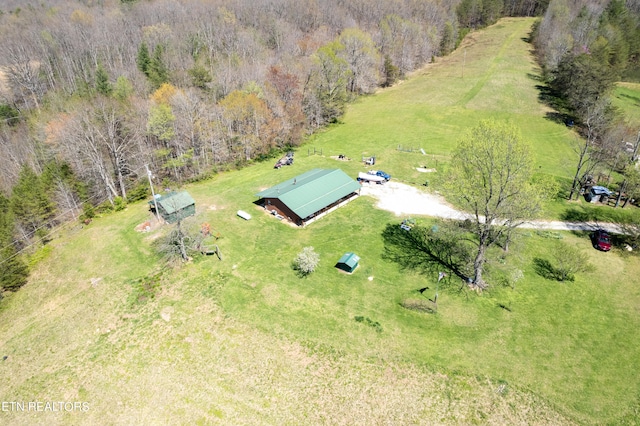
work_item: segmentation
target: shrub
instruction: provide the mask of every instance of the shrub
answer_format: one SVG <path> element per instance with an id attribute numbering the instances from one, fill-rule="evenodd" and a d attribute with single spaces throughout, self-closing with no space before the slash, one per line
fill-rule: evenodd
<path id="1" fill-rule="evenodd" d="M 2 291 L 15 291 L 27 283 L 27 279 L 29 274 L 29 270 L 27 265 L 21 257 L 8 246 L 0 254 L 0 255 L 3 260 L 3 265 L 0 269 L 0 299 L 2 299 Z"/>
<path id="2" fill-rule="evenodd" d="M 83 205 L 83 212 L 80 217 L 81 222 L 82 221 L 89 220 L 89 221 L 95 217 L 96 213 L 94 208 L 92 204 L 88 202 L 84 202 Z"/>
<path id="3" fill-rule="evenodd" d="M 293 263 L 293 267 L 301 276 L 305 276 L 310 274 L 314 272 L 319 263 L 320 258 L 319 254 L 315 252 L 313 247 L 304 247 L 302 251 L 295 258 Z"/>
<path id="4" fill-rule="evenodd" d="M 8 125 L 12 126 L 18 122 L 20 116 L 20 112 L 16 109 L 6 104 L 0 104 L 0 124 L 5 121 Z"/>
<path id="5" fill-rule="evenodd" d="M 125 209 L 126 207 L 126 202 L 122 197 L 118 196 L 114 198 L 114 211 L 121 211 Z"/>
<path id="6" fill-rule="evenodd" d="M 584 252 L 575 247 L 566 245 L 565 244 L 556 246 L 553 252 L 553 256 L 556 262 L 555 270 L 556 270 L 558 281 L 574 281 L 574 274 L 580 272 L 586 272 L 592 267 L 588 262 L 588 257 Z"/>
<path id="7" fill-rule="evenodd" d="M 127 202 L 133 202 L 141 200 L 144 200 L 149 197 L 150 193 L 150 189 L 147 183 L 143 181 L 136 184 L 132 189 L 127 192 Z"/>
<path id="8" fill-rule="evenodd" d="M 534 259 L 535 268 L 537 273 L 545 278 L 560 281 L 574 281 L 576 272 L 586 272 L 592 269 L 592 265 L 589 264 L 587 255 L 578 248 L 560 243 L 554 247 L 552 252 L 553 262 L 543 259 L 538 258 Z"/>

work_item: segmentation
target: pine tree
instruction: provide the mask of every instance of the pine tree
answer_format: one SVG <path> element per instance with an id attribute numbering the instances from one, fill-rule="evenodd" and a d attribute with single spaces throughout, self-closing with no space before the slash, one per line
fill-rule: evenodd
<path id="1" fill-rule="evenodd" d="M 149 71 L 147 75 L 153 84 L 154 88 L 158 88 L 164 83 L 169 82 L 169 73 L 167 68 L 163 61 L 164 48 L 160 44 L 155 47 L 153 54 L 153 57 L 151 58 L 148 70 Z"/>
<path id="2" fill-rule="evenodd" d="M 25 284 L 28 274 L 28 270 L 26 265 L 18 253 L 13 241 L 14 219 L 11 213 L 9 200 L 0 193 L 0 292 L 5 291 L 14 291 Z"/>
<path id="3" fill-rule="evenodd" d="M 456 30 L 452 22 L 446 22 L 443 29 L 443 33 L 440 45 L 440 53 L 442 56 L 447 55 L 455 49 L 456 45 Z"/>
<path id="4" fill-rule="evenodd" d="M 384 61 L 384 75 L 385 79 L 383 83 L 383 87 L 390 87 L 396 82 L 400 75 L 400 71 L 398 67 L 393 64 L 389 56 L 385 56 Z"/>
<path id="5" fill-rule="evenodd" d="M 10 207 L 18 225 L 20 225 L 30 238 L 34 236 L 38 231 L 45 232 L 45 227 L 54 214 L 54 205 L 48 197 L 41 179 L 29 166 L 23 166 L 17 184 L 14 186 L 10 200 Z"/>
<path id="6" fill-rule="evenodd" d="M 97 92 L 102 94 L 106 96 L 110 96 L 113 91 L 113 87 L 109 81 L 109 77 L 106 71 L 103 66 L 99 64 L 96 71 L 96 88 Z"/>
<path id="7" fill-rule="evenodd" d="M 137 59 L 136 63 L 138 68 L 145 76 L 149 77 L 149 73 L 151 60 L 148 47 L 143 41 L 138 51 Z"/>
<path id="8" fill-rule="evenodd" d="M 59 209 L 75 219 L 82 204 L 82 200 L 86 200 L 88 198 L 86 182 L 79 180 L 71 167 L 68 163 L 54 160 L 46 164 L 40 178 L 44 189 L 45 193 L 50 194 Z"/>
<path id="9" fill-rule="evenodd" d="M 80 198 L 85 199 L 88 197 L 87 190 L 87 183 L 79 180 L 70 164 L 64 161 L 52 160 L 45 165 L 41 179 L 45 191 L 51 191 L 55 190 L 58 183 L 63 183 L 76 193 Z"/>

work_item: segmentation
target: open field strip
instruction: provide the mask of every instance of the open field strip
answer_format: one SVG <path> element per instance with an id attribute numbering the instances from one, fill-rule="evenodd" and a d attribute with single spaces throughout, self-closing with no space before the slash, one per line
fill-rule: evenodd
<path id="1" fill-rule="evenodd" d="M 536 152 L 539 173 L 565 178 L 570 175 L 571 130 L 544 118 L 545 108 L 537 102 L 535 70 L 526 39 L 532 19 L 509 19 L 469 37 L 451 57 L 442 58 L 402 84 L 355 102 L 341 123 L 317 135 L 297 151 L 295 165 L 274 171 L 271 163 L 255 164 L 186 188 L 196 201 L 196 216 L 183 224 L 196 230 L 205 221 L 220 235 L 221 261 L 213 256 L 199 258 L 181 267 L 164 271 L 152 245 L 167 229 L 136 233 L 135 227 L 150 218 L 146 203 L 137 203 L 54 240 L 34 269 L 29 284 L 0 303 L 0 368 L 2 401 L 87 401 L 90 405 L 88 412 L 0 412 L 0 422 L 10 424 L 397 424 L 631 424 L 640 404 L 640 376 L 636 367 L 640 354 L 640 261 L 619 249 L 605 254 L 594 251 L 584 233 L 523 231 L 507 256 L 496 255 L 490 271 L 498 278 L 501 270 L 521 270 L 524 278 L 513 286 L 502 285 L 497 278 L 482 296 L 466 291 L 455 279 L 441 283 L 437 315 L 401 308 L 401 301 L 433 299 L 437 277 L 399 268 L 385 259 L 381 235 L 386 226 L 398 226 L 399 217 L 375 207 L 375 198 L 362 196 L 303 229 L 286 226 L 254 205 L 255 193 L 312 168 L 340 167 L 353 176 L 366 169 L 359 161 L 362 155 L 377 155 L 380 167 L 400 180 L 420 184 L 425 177 L 415 167 L 442 168 L 459 134 L 482 118 L 505 118 L 520 126 Z M 594 269 L 565 284 L 544 279 L 536 271 L 534 259 L 548 259 L 553 249 L 566 245 L 580 248 Z M 301 280 L 290 267 L 293 257 L 308 245 L 321 255 L 318 270 Z M 361 255 L 360 267 L 351 275 L 336 272 L 334 263 L 347 250 Z M 399 151 L 398 146 L 424 148 L 426 153 Z M 240 208 L 254 217 L 246 222 L 235 215 Z M 345 153 L 352 161 L 339 162 L 330 156 Z M 460 104 L 475 86 L 481 89 L 464 104 Z M 428 227 L 434 220 L 418 215 L 420 223 Z M 315 146 L 323 155 L 308 155 Z"/>

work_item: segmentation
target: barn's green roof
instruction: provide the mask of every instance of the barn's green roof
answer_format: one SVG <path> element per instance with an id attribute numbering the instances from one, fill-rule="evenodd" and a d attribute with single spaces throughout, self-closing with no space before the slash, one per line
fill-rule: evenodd
<path id="1" fill-rule="evenodd" d="M 303 219 L 330 205 L 348 195 L 360 189 L 360 185 L 340 169 L 314 169 L 288 180 L 266 190 L 259 192 L 256 196 L 263 198 L 276 198 L 280 200 L 297 215 Z"/>

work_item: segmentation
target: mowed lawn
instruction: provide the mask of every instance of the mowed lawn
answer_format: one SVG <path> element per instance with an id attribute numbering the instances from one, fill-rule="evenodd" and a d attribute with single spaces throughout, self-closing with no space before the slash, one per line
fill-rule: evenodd
<path id="1" fill-rule="evenodd" d="M 640 84 L 638 83 L 621 82 L 617 85 L 612 99 L 613 105 L 620 109 L 623 113 L 630 128 L 634 128 L 637 130 L 640 126 Z M 632 139 L 627 142 L 634 142 Z"/>
<path id="2" fill-rule="evenodd" d="M 145 204 L 139 203 L 59 236 L 42 255 L 26 288 L 0 303 L 0 369 L 0 401 L 88 401 L 88 413 L 0 413 L 10 424 L 59 423 L 342 424 L 616 424 L 635 421 L 640 406 L 640 378 L 636 361 L 640 358 L 640 263 L 636 255 L 616 248 L 610 253 L 596 252 L 585 234 L 523 231 L 504 260 L 488 265 L 496 278 L 499 270 L 522 270 L 524 277 L 512 288 L 496 281 L 482 296 L 469 291 L 453 280 L 441 288 L 436 315 L 409 311 L 399 305 L 404 300 L 433 298 L 436 278 L 404 270 L 384 259 L 383 229 L 403 219 L 375 208 L 375 200 L 362 196 L 302 230 L 283 224 L 254 206 L 256 192 L 315 167 L 340 167 L 352 175 L 363 170 L 361 155 L 377 155 L 380 167 L 401 180 L 418 183 L 431 178 L 414 170 L 418 166 L 439 168 L 447 159 L 459 135 L 484 117 L 513 120 L 533 146 L 540 173 L 566 178 L 571 175 L 571 130 L 545 118 L 546 108 L 537 102 L 537 72 L 525 40 L 533 20 L 514 18 L 472 35 L 449 58 L 442 58 L 397 86 L 361 100 L 351 106 L 341 123 L 318 135 L 297 151 L 295 165 L 274 171 L 271 163 L 256 164 L 187 188 L 197 203 L 197 215 L 183 224 L 197 230 L 203 221 L 211 224 L 223 257 L 196 258 L 191 264 L 163 271 L 152 244 L 166 229 L 139 234 L 134 227 L 150 218 Z M 534 259 L 552 260 L 553 248 L 575 245 L 586 254 L 593 269 L 566 283 L 545 280 L 536 273 Z M 290 264 L 304 246 L 313 246 L 321 256 L 318 270 L 305 279 L 297 277 Z M 337 271 L 333 265 L 346 250 L 361 256 L 360 266 L 351 276 Z M 240 208 L 254 217 L 246 222 L 235 215 Z M 399 151 L 398 147 L 424 149 L 426 153 Z M 343 162 L 330 158 L 340 153 L 352 158 Z M 433 224 L 429 218 L 417 218 L 425 227 Z"/>
<path id="3" fill-rule="evenodd" d="M 377 155 L 380 168 L 390 168 L 399 179 L 416 180 L 426 177 L 414 171 L 416 166 L 436 168 L 446 162 L 459 137 L 482 119 L 508 120 L 520 128 L 525 139 L 531 144 L 539 172 L 558 177 L 566 177 L 571 175 L 573 165 L 570 141 L 575 137 L 570 128 L 545 118 L 549 109 L 538 101 L 539 72 L 529 51 L 533 48 L 526 41 L 532 24 L 531 20 L 507 19 L 485 31 L 470 34 L 456 51 L 419 71 L 410 79 L 370 97 L 362 98 L 348 110 L 342 123 L 318 135 L 310 142 L 311 146 L 322 147 L 325 155 L 343 154 L 359 161 L 363 155 Z M 398 146 L 414 149 L 413 153 L 398 150 Z M 424 149 L 426 156 L 415 149 Z"/>

